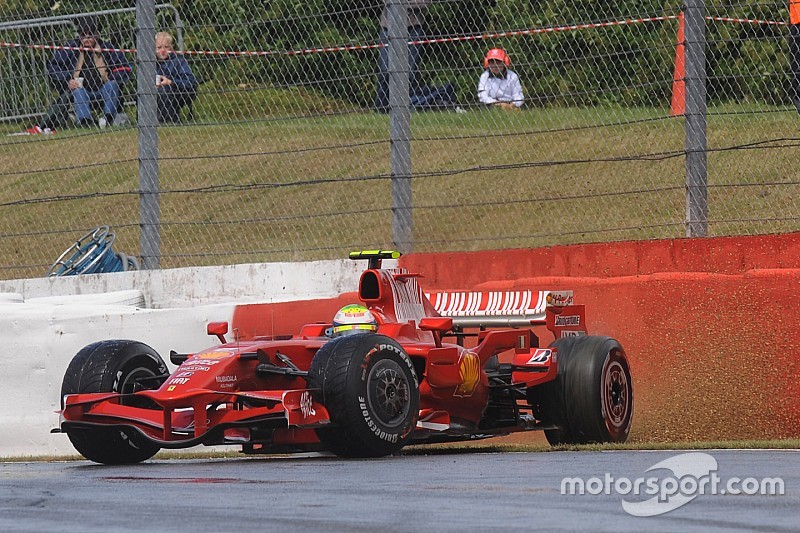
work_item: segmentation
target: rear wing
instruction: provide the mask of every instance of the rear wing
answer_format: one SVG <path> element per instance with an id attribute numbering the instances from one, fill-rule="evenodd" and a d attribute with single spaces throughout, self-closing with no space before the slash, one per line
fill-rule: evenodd
<path id="1" fill-rule="evenodd" d="M 367 305 L 373 313 L 377 313 L 391 321 L 420 323 L 423 319 L 439 315 L 453 320 L 453 329 L 457 331 L 466 328 L 527 328 L 537 325 L 545 325 L 556 338 L 587 334 L 584 305 L 573 304 L 573 291 L 497 291 L 485 292 L 463 291 L 438 291 L 424 292 L 416 280 L 421 276 L 401 268 L 381 269 L 383 259 L 397 259 L 402 255 L 398 252 L 389 250 L 366 250 L 349 253 L 352 260 L 369 260 L 368 267 L 362 274 L 359 281 L 359 299 Z"/>
<path id="2" fill-rule="evenodd" d="M 538 325 L 544 325 L 558 338 L 562 337 L 586 335 L 585 305 L 574 305 L 572 290 L 566 291 L 496 291 L 484 292 L 462 291 L 432 291 L 425 294 L 437 312 L 442 316 L 452 318 L 454 327 L 459 328 L 523 328 Z"/>

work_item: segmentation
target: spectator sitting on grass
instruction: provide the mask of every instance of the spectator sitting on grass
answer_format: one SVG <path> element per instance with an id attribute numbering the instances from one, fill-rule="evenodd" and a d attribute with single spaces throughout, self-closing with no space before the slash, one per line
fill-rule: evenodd
<path id="1" fill-rule="evenodd" d="M 180 112 L 183 107 L 191 104 L 196 97 L 197 81 L 188 63 L 184 57 L 174 52 L 172 36 L 166 32 L 159 32 L 156 37 L 157 76 L 156 80 L 158 107 L 158 116 L 159 122 L 177 122 L 180 116 Z"/>
<path id="2" fill-rule="evenodd" d="M 495 48 L 488 51 L 484 59 L 485 70 L 480 78 L 478 86 L 478 96 L 480 102 L 489 106 L 500 107 L 510 110 L 517 110 L 523 105 L 524 99 L 521 82 L 517 74 L 508 68 L 511 62 L 507 53 L 503 49 Z"/>
<path id="3" fill-rule="evenodd" d="M 388 44 L 389 8 L 390 0 L 384 0 L 384 7 L 381 14 L 379 40 L 382 45 L 378 53 L 378 67 L 377 90 L 375 102 L 375 110 L 386 114 L 389 110 L 389 53 Z M 418 41 L 424 39 L 424 30 L 425 16 L 432 0 L 407 0 L 407 11 L 408 37 L 410 41 Z M 421 89 L 418 78 L 418 68 L 422 58 L 423 50 L 421 44 L 408 45 L 408 60 L 409 94 L 412 99 L 419 94 Z"/>
<path id="4" fill-rule="evenodd" d="M 61 49 L 56 51 L 46 67 L 50 83 L 59 94 L 55 102 L 48 111 L 41 123 L 28 130 L 28 133 L 44 133 L 46 129 L 52 131 L 67 124 L 70 103 L 73 105 L 78 125 L 84 127 L 104 126 L 113 123 L 120 108 L 121 86 L 129 79 L 132 70 L 123 53 L 115 49 L 113 45 L 100 39 L 97 23 L 90 16 L 76 20 L 79 38 L 69 42 Z M 91 105 L 102 102 L 103 115 L 97 123 L 93 118 Z"/>

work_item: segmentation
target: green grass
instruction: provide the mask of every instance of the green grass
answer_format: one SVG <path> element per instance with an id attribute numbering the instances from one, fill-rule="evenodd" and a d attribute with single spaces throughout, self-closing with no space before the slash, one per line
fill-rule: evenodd
<path id="1" fill-rule="evenodd" d="M 683 118 L 667 118 L 667 109 L 607 108 L 529 109 L 516 113 L 472 109 L 467 113 L 416 113 L 412 115 L 412 147 L 414 248 L 418 251 L 529 247 L 586 242 L 680 237 L 684 235 L 685 187 Z M 195 122 L 159 129 L 162 267 L 338 258 L 351 248 L 392 245 L 392 191 L 389 176 L 389 118 L 302 90 L 282 91 L 244 87 L 237 93 L 216 94 L 210 86 L 197 102 Z M 134 128 L 102 132 L 65 130 L 51 137 L 2 137 L 0 156 L 0 278 L 38 277 L 62 250 L 88 229 L 108 223 L 118 235 L 115 250 L 139 254 L 138 133 Z M 794 231 L 800 227 L 796 203 L 798 184 L 794 151 L 787 140 L 752 149 L 729 149 L 772 139 L 792 138 L 798 117 L 781 108 L 730 105 L 711 109 L 708 121 L 710 233 L 716 235 Z M 21 130 L 22 124 L 0 124 L 0 134 Z"/>

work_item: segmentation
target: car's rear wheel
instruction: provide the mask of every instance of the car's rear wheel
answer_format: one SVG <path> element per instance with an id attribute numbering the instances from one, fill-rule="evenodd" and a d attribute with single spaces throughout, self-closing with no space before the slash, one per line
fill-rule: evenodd
<path id="1" fill-rule="evenodd" d="M 316 390 L 315 394 L 331 415 L 332 427 L 317 430 L 319 438 L 328 449 L 342 457 L 378 457 L 395 453 L 407 442 L 416 424 L 419 408 L 418 380 L 411 360 L 398 343 L 388 337 L 367 333 L 337 338 L 324 345 L 316 354 L 309 369 L 309 386 Z"/>
<path id="2" fill-rule="evenodd" d="M 70 394 L 111 392 L 125 394 L 132 393 L 138 390 L 159 388 L 169 373 L 163 359 L 150 347 L 140 342 L 128 340 L 108 340 L 91 344 L 85 347 L 74 356 L 64 375 L 61 391 L 63 409 L 63 396 Z M 73 429 L 68 432 L 68 437 L 77 451 L 91 461 L 107 464 L 124 464 L 141 462 L 155 455 L 161 449 L 134 430 L 110 428 Z M 146 403 L 122 400 L 123 404 L 147 407 Z"/>
<path id="3" fill-rule="evenodd" d="M 633 412 L 633 388 L 630 370 L 625 352 L 617 340 L 600 336 L 582 336 L 559 339 L 552 344 L 557 350 L 558 372 L 555 381 L 534 388 L 529 391 L 529 400 L 540 407 L 540 417 L 544 423 L 553 427 L 544 431 L 550 445 L 579 444 L 595 442 L 625 442 L 630 430 Z"/>

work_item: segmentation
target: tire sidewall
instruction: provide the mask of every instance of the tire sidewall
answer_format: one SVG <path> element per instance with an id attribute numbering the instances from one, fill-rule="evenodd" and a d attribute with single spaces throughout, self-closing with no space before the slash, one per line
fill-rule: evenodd
<path id="1" fill-rule="evenodd" d="M 626 355 L 618 341 L 610 337 L 594 336 L 563 337 L 550 345 L 557 349 L 559 369 L 553 386 L 547 389 L 553 396 L 546 401 L 551 410 L 552 421 L 558 429 L 545 431 L 552 444 L 577 444 L 593 442 L 624 442 L 629 434 L 633 412 L 633 384 Z M 623 414 L 615 423 L 606 403 L 609 369 L 624 373 L 626 402 Z"/>
<path id="2" fill-rule="evenodd" d="M 114 381 L 112 385 L 113 392 L 126 393 L 135 392 L 133 380 L 144 377 L 156 377 L 167 373 L 166 364 L 163 369 L 159 367 L 159 362 L 154 360 L 148 353 L 135 353 L 124 356 L 124 360 L 114 374 Z"/>
<path id="3" fill-rule="evenodd" d="M 333 339 L 323 346 L 314 357 L 309 372 L 309 384 L 316 398 L 322 402 L 330 414 L 331 426 L 317 430 L 319 437 L 330 450 L 342 457 L 379 457 L 398 452 L 408 440 L 416 426 L 419 410 L 419 381 L 411 359 L 397 342 L 388 337 L 371 333 L 365 333 Z M 388 369 L 402 375 L 409 392 L 408 402 L 403 408 L 403 415 L 398 423 L 387 426 L 375 412 L 368 395 L 370 376 L 374 378 L 381 369 Z"/>
<path id="4" fill-rule="evenodd" d="M 348 377 L 348 384 L 353 394 L 349 407 L 353 414 L 353 419 L 358 421 L 355 429 L 365 434 L 371 440 L 383 441 L 390 445 L 405 444 L 415 426 L 419 410 L 418 391 L 418 379 L 412 363 L 399 344 L 387 337 L 367 334 L 360 336 L 360 349 L 355 352 L 365 354 L 353 362 L 358 364 L 351 365 Z M 388 365 L 384 361 L 388 362 L 389 368 L 401 371 L 405 377 L 409 392 L 408 402 L 404 410 L 404 421 L 400 424 L 386 425 L 376 413 L 374 404 L 377 400 L 371 395 L 368 387 L 370 379 L 376 379 L 375 370 L 379 371 Z"/>
<path id="5" fill-rule="evenodd" d="M 572 349 L 579 337 L 570 336 L 557 339 L 548 346 L 556 349 L 558 367 L 555 380 L 538 386 L 539 400 L 544 407 L 543 420 L 545 424 L 555 426 L 555 428 L 545 430 L 547 440 L 553 445 L 568 444 L 574 441 L 568 420 L 567 407 L 568 399 L 566 379 L 570 372 L 573 360 L 571 356 Z"/>
<path id="6" fill-rule="evenodd" d="M 138 377 L 145 377 L 162 375 L 167 373 L 167 367 L 161 358 L 148 346 L 139 342 L 133 342 L 122 347 L 110 366 L 108 372 L 103 381 L 103 386 L 109 387 L 109 392 L 126 393 L 134 392 L 131 379 Z"/>
<path id="7" fill-rule="evenodd" d="M 79 376 L 93 364 L 96 358 L 103 357 L 111 351 L 115 352 L 109 359 L 101 380 L 93 383 L 80 379 L 77 390 L 70 390 L 76 388 L 67 382 L 66 375 L 62 385 L 61 396 L 68 394 L 109 392 L 120 393 L 123 386 L 131 383 L 126 378 L 139 369 L 143 369 L 155 376 L 168 374 L 167 366 L 158 354 L 152 348 L 145 344 L 137 341 L 123 340 L 110 340 L 97 342 L 89 345 L 78 352 L 67 370 L 67 374 L 75 374 Z"/>

